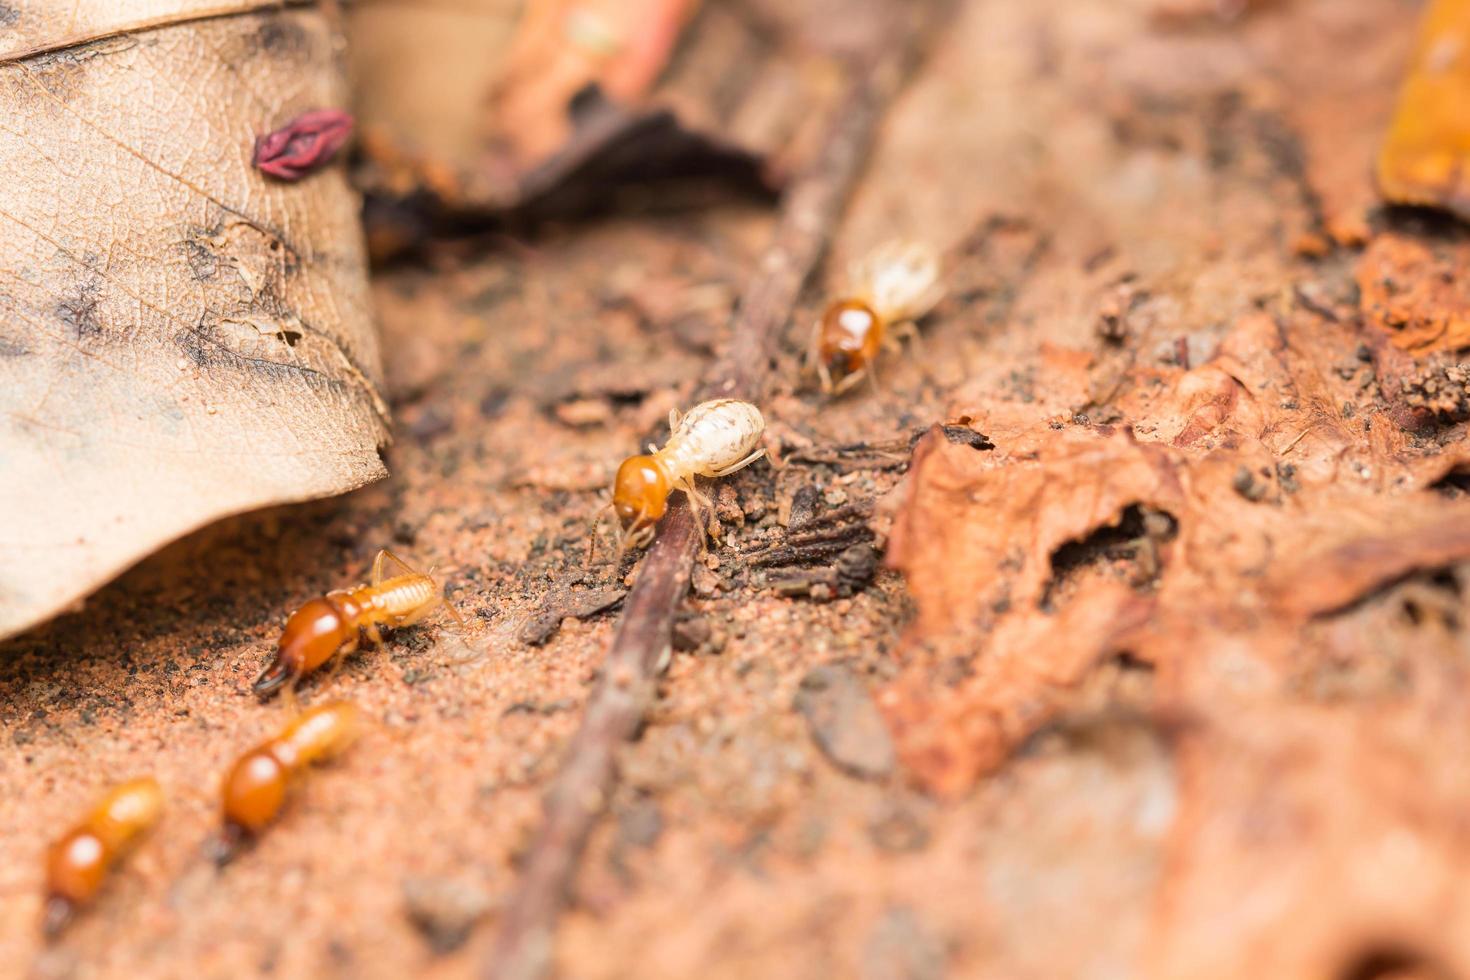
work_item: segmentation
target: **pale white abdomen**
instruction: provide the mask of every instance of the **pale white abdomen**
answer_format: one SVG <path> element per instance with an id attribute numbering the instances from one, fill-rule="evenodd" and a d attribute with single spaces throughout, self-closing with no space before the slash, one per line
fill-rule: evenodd
<path id="1" fill-rule="evenodd" d="M 373 607 L 388 617 L 399 618 L 417 610 L 435 599 L 438 593 L 437 586 L 431 578 L 421 575 L 405 575 L 384 580 L 373 592 Z"/>
<path id="2" fill-rule="evenodd" d="M 849 275 L 854 293 L 867 302 L 885 324 L 917 320 L 927 313 L 944 295 L 939 281 L 940 273 L 939 255 L 930 246 L 916 242 L 899 240 L 883 243 L 850 268 Z"/>
<path id="3" fill-rule="evenodd" d="M 730 467 L 749 456 L 760 442 L 764 429 L 764 420 L 758 408 L 751 403 L 732 399 L 718 399 L 699 404 L 681 419 L 678 426 L 658 455 L 676 479 L 699 475 L 710 475 Z"/>

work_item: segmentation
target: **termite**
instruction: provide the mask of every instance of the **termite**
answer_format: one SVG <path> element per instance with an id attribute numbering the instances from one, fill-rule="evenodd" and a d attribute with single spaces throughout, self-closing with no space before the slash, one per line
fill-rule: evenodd
<path id="1" fill-rule="evenodd" d="M 52 844 L 46 857 L 46 895 L 41 927 L 47 936 L 56 936 L 71 921 L 78 909 L 92 901 L 101 890 L 112 867 L 129 852 L 158 821 L 163 807 L 163 795 L 158 782 L 149 776 L 125 782 L 113 788 L 92 808 L 81 822 Z"/>
<path id="2" fill-rule="evenodd" d="M 265 699 L 289 684 L 292 691 L 303 677 L 336 657 L 344 657 L 357 650 L 364 634 L 376 645 L 382 644 L 381 628 L 399 628 L 414 624 L 441 607 L 451 616 L 462 632 L 467 627 L 462 617 L 444 598 L 441 587 L 430 574 L 418 571 L 388 549 L 380 550 L 373 563 L 369 584 L 349 590 L 336 590 L 304 604 L 287 619 L 274 659 L 253 682 L 253 692 Z M 385 566 L 389 561 L 400 567 L 401 574 L 385 577 Z"/>
<path id="3" fill-rule="evenodd" d="M 359 712 L 350 702 L 336 701 L 306 710 L 291 721 L 274 737 L 252 749 L 237 760 L 225 778 L 222 787 L 223 829 L 213 848 L 214 860 L 221 866 L 231 860 L 248 841 L 252 840 L 277 819 L 285 805 L 290 786 L 308 766 L 336 755 L 350 745 L 357 733 Z"/>
<path id="4" fill-rule="evenodd" d="M 900 332 L 912 340 L 918 338 L 915 323 L 935 306 L 944 293 L 939 281 L 939 258 L 932 248 L 918 243 L 895 240 L 877 248 L 849 269 L 849 284 L 844 294 L 830 303 L 815 326 L 807 361 L 816 368 L 824 392 L 832 396 L 848 390 L 866 374 L 876 382 L 874 363 L 882 348 L 895 345 Z"/>
<path id="5" fill-rule="evenodd" d="M 613 484 L 611 507 L 623 530 L 623 547 L 645 547 L 654 537 L 655 526 L 667 510 L 667 500 L 673 491 L 682 489 L 712 538 L 719 534 L 713 503 L 695 486 L 694 477 L 718 478 L 734 473 L 765 455 L 765 448 L 756 449 L 764 433 L 765 421 L 756 405 L 728 398 L 703 402 L 681 417 L 676 409 L 669 414 L 671 435 L 662 450 L 650 445 L 648 454 L 633 455 L 620 465 Z"/>

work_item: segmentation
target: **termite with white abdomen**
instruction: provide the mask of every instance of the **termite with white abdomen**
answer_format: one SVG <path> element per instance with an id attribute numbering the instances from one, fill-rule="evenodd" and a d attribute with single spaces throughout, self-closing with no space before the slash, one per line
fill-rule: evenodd
<path id="1" fill-rule="evenodd" d="M 905 333 L 911 338 L 917 338 L 916 322 L 932 309 L 944 293 L 939 281 L 939 258 L 932 249 L 919 243 L 896 241 L 880 246 L 849 270 L 849 285 L 844 295 L 830 303 L 815 326 L 808 361 L 820 378 L 823 392 L 840 395 L 866 375 L 875 379 L 874 363 L 882 348 L 895 344 L 897 333 Z"/>
<path id="2" fill-rule="evenodd" d="M 623 530 L 623 546 L 644 547 L 654 538 L 655 526 L 667 510 L 668 497 L 676 490 L 683 491 L 712 538 L 718 534 L 713 503 L 696 487 L 695 477 L 719 478 L 734 473 L 765 455 L 765 450 L 756 448 L 764 434 L 765 422 L 759 408 L 748 402 L 728 398 L 703 402 L 681 417 L 677 411 L 670 413 L 671 436 L 661 450 L 649 445 L 649 453 L 630 457 L 619 466 L 613 485 L 611 506 Z"/>

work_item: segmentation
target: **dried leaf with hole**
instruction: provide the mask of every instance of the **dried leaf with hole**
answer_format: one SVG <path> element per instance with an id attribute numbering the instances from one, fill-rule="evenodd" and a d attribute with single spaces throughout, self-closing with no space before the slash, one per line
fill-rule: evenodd
<path id="1" fill-rule="evenodd" d="M 1352 389 L 1346 378 L 1322 376 L 1320 365 L 1352 357 L 1353 334 L 1299 315 L 1293 320 L 1259 315 L 1243 318 L 1210 363 L 1176 376 L 1164 392 L 1138 385 L 1119 408 L 1149 440 L 1122 429 L 1018 422 L 1015 406 L 980 391 L 958 406 L 996 446 L 982 453 L 931 434 L 919 445 L 894 522 L 888 561 L 904 573 L 918 610 L 906 644 L 909 666 L 880 698 L 909 771 L 930 790 L 947 796 L 963 792 L 1057 713 L 1068 692 L 1109 657 L 1127 654 L 1168 674 L 1192 657 L 1200 630 L 1224 637 L 1248 631 L 1294 638 L 1313 620 L 1348 608 L 1365 596 L 1414 572 L 1470 558 L 1470 511 L 1429 488 L 1470 456 L 1464 445 L 1439 446 L 1410 438 L 1393 423 L 1393 407 L 1371 408 L 1357 425 L 1340 418 L 1337 409 Z M 965 675 L 953 685 L 938 683 L 958 662 Z"/>
<path id="2" fill-rule="evenodd" d="M 385 475 L 379 449 L 388 439 L 379 352 L 370 314 L 357 199 L 336 167 L 289 186 L 270 181 L 250 166 L 255 137 L 311 109 L 343 104 L 346 93 L 333 61 L 334 34 L 327 15 L 313 7 L 195 2 L 153 5 L 47 1 L 18 10 L 0 35 L 0 101 L 9 122 L 0 135 L 0 309 L 0 510 L 8 518 L 0 543 L 0 637 L 53 615 L 164 543 L 221 516 L 263 506 L 344 492 Z"/>

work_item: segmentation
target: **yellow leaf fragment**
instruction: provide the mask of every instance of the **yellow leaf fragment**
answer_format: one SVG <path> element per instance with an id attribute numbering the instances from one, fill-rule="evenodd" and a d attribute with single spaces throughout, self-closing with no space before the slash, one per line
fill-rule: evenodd
<path id="1" fill-rule="evenodd" d="M 1375 166 L 1379 191 L 1390 203 L 1442 207 L 1464 218 L 1470 218 L 1470 94 L 1470 0 L 1435 0 L 1425 13 L 1419 38 L 1399 96 L 1396 110 Z"/>

